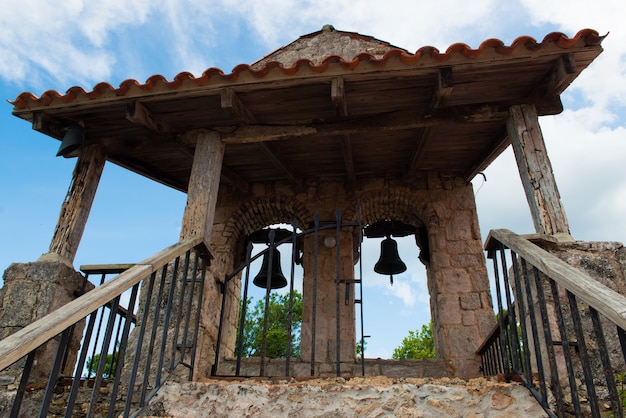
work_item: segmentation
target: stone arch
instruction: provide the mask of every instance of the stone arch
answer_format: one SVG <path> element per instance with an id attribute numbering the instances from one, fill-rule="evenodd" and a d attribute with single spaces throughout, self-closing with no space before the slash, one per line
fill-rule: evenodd
<path id="1" fill-rule="evenodd" d="M 311 216 L 308 210 L 301 204 L 289 196 L 268 196 L 266 197 L 252 199 L 242 204 L 238 210 L 230 217 L 225 226 L 225 231 L 224 235 L 228 237 L 227 244 L 233 249 L 237 244 L 242 242 L 243 238 L 253 232 L 272 224 L 283 223 L 292 223 L 295 219 L 300 227 L 304 226 Z"/>

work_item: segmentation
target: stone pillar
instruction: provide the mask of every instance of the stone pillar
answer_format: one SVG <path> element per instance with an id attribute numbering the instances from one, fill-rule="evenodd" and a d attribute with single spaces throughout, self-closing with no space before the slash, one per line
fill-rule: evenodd
<path id="1" fill-rule="evenodd" d="M 559 234 L 570 234 L 569 227 L 564 208 L 562 204 L 540 127 L 536 110 L 532 105 L 517 105 L 510 108 L 510 115 L 507 121 L 507 128 L 518 166 L 519 171 L 531 213 L 536 232 L 550 235 Z"/>
<path id="2" fill-rule="evenodd" d="M 58 258 L 71 266 L 77 251 L 85 227 L 104 166 L 106 158 L 100 146 L 96 144 L 81 147 L 79 156 L 73 174 L 72 181 L 62 205 L 59 217 L 50 246 L 49 253 L 44 259 Z"/>
<path id="3" fill-rule="evenodd" d="M 317 266 L 315 266 L 315 238 L 312 233 L 305 238 L 303 261 L 304 272 L 303 287 L 303 320 L 301 330 L 301 356 L 303 361 L 310 361 L 313 347 L 312 338 L 313 327 L 315 327 L 315 364 L 321 363 L 319 375 L 332 375 L 336 373 L 337 351 L 337 340 L 340 340 L 340 362 L 354 362 L 356 355 L 355 343 L 356 339 L 354 297 L 354 284 L 348 284 L 349 294 L 346 302 L 346 283 L 340 283 L 338 297 L 336 280 L 339 273 L 339 280 L 352 280 L 354 276 L 354 258 L 351 232 L 341 232 L 340 237 L 339 272 L 337 270 L 337 243 L 332 244 L 336 231 L 320 231 Z M 317 268 L 317 289 L 314 288 L 314 272 Z M 315 296 L 315 319 L 313 319 L 313 300 Z M 337 314 L 339 318 L 339 332 L 337 332 Z M 325 241 L 326 236 L 330 239 Z"/>
<path id="4" fill-rule="evenodd" d="M 58 261 L 40 261 L 31 263 L 12 263 L 3 274 L 4 285 L 0 292 L 0 340 L 18 331 L 24 327 L 73 300 L 83 292 L 92 289 L 93 285 L 86 283 L 83 276 L 65 263 Z M 55 338 L 38 349 L 36 360 L 30 375 L 30 383 L 35 384 L 41 384 L 47 381 L 51 366 L 56 352 L 58 340 Z M 72 376 L 76 358 L 83 332 L 84 321 L 80 321 L 74 328 L 73 336 L 70 342 L 65 370 L 61 370 L 61 375 Z M 21 360 L 3 372 L 4 380 L 10 379 L 18 385 L 24 360 Z"/>

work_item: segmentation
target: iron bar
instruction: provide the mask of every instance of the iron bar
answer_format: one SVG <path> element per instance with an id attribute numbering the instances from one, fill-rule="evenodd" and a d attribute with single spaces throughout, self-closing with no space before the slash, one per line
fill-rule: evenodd
<path id="1" fill-rule="evenodd" d="M 335 279 L 336 295 L 336 374 L 339 378 L 341 374 L 341 303 L 340 305 L 341 297 L 341 247 L 340 243 L 341 225 L 341 218 L 342 216 L 340 208 L 335 211 L 336 219 L 336 255 L 335 264 L 336 275 Z M 345 285 L 349 287 L 349 284 Z"/>
<path id="2" fill-rule="evenodd" d="M 250 241 L 247 246 L 246 253 L 246 267 L 244 276 L 243 295 L 241 305 L 239 326 L 236 368 L 235 376 L 240 376 L 241 361 L 243 354 L 244 330 L 247 314 L 248 292 L 250 269 L 250 260 L 253 247 L 253 243 Z"/>
<path id="3" fill-rule="evenodd" d="M 66 348 L 68 344 L 70 336 L 72 332 L 72 327 L 69 327 L 62 332 L 57 347 L 55 358 L 53 363 L 45 390 L 43 399 L 40 408 L 40 417 L 47 417 L 50 403 L 54 394 L 54 389 L 58 381 L 59 373 L 65 356 Z"/>
<path id="4" fill-rule="evenodd" d="M 358 252 L 358 256 L 360 257 L 359 268 L 359 301 L 360 309 L 361 349 L 361 366 L 362 376 L 365 376 L 365 358 L 364 325 L 364 318 L 363 295 L 363 264 L 362 255 L 363 231 L 361 219 L 361 213 L 360 202 L 357 202 L 356 207 L 357 219 L 359 235 Z"/>
<path id="5" fill-rule="evenodd" d="M 181 289 L 179 297 L 178 306 L 179 306 L 178 313 L 176 320 L 176 324 L 174 328 L 174 335 L 171 348 L 171 352 L 170 371 L 174 370 L 177 364 L 176 355 L 177 344 L 179 336 L 180 323 L 182 322 L 183 306 L 185 296 L 190 262 L 191 252 L 187 251 L 185 255 L 185 260 L 184 264 L 183 275 L 181 279 Z M 181 356 L 181 362 L 183 359 Z"/>
<path id="6" fill-rule="evenodd" d="M 510 251 L 511 261 L 513 268 L 514 280 L 516 284 L 515 289 L 511 284 L 506 263 L 506 257 L 503 256 L 503 268 L 504 289 L 508 308 L 509 306 L 508 317 L 509 323 L 507 339 L 509 346 L 509 350 L 511 358 L 512 367 L 519 376 L 524 369 L 521 362 L 522 352 L 519 341 L 518 328 L 518 319 L 515 307 L 519 306 L 520 324 L 524 315 L 524 305 L 523 300 L 516 291 L 521 289 L 516 280 L 519 279 L 519 269 L 517 263 L 517 255 L 512 251 Z M 515 303 L 513 303 L 511 296 L 511 292 L 516 293 Z"/>
<path id="7" fill-rule="evenodd" d="M 578 309 L 576 296 L 568 290 L 567 293 L 573 323 L 578 342 L 580 356 L 589 403 L 591 410 L 592 417 L 597 418 L 601 417 L 598 405 L 598 401 L 593 379 L 593 374 L 589 360 L 582 323 Z"/>
<path id="8" fill-rule="evenodd" d="M 285 363 L 285 376 L 290 376 L 290 363 L 292 351 L 292 331 L 293 311 L 294 285 L 295 275 L 296 253 L 297 227 L 298 223 L 295 218 L 292 222 L 292 243 L 293 243 L 291 255 L 290 283 L 288 313 L 287 328 L 287 343 Z"/>
<path id="9" fill-rule="evenodd" d="M 100 353 L 100 357 L 98 362 L 98 366 L 96 374 L 88 411 L 87 416 L 92 416 L 93 411 L 96 404 L 96 397 L 99 393 L 99 388 L 103 378 L 104 369 L 107 362 L 107 355 L 110 344 L 112 334 L 116 315 L 117 315 L 117 307 L 119 303 L 120 296 L 117 296 L 113 301 L 106 327 L 104 339 Z M 95 358 L 92 358 L 92 365 L 95 360 Z"/>
<path id="10" fill-rule="evenodd" d="M 157 387 L 161 385 L 161 378 L 167 343 L 167 336 L 169 332 L 169 326 L 173 301 L 174 299 L 180 260 L 180 256 L 174 260 L 169 287 L 162 334 L 156 375 L 155 379 Z"/>
<path id="11" fill-rule="evenodd" d="M 117 399 L 117 395 L 121 379 L 122 369 L 124 361 L 123 361 L 127 346 L 132 324 L 131 318 L 132 318 L 138 292 L 139 284 L 135 284 L 132 288 L 127 310 L 126 311 L 126 316 L 118 353 L 118 359 L 120 358 L 123 360 L 115 362 L 112 359 L 111 366 L 115 365 L 114 382 L 111 392 L 109 406 L 109 412 L 108 417 L 111 418 L 114 416 L 115 408 L 114 409 Z"/>
<path id="12" fill-rule="evenodd" d="M 23 399 L 25 393 L 29 378 L 34 362 L 36 353 L 38 349 L 38 347 L 27 354 L 26 361 L 22 373 L 19 386 L 14 399 L 10 415 L 10 418 L 18 418 Z"/>
<path id="13" fill-rule="evenodd" d="M 319 231 L 320 217 L 319 212 L 315 212 L 314 217 L 314 249 L 313 272 L 313 283 L 312 302 L 311 325 L 311 356 L 310 371 L 311 377 L 315 375 L 316 336 L 316 323 L 317 301 L 318 266 L 319 240 Z"/>
<path id="14" fill-rule="evenodd" d="M 88 352 L 88 348 L 93 332 L 97 315 L 97 310 L 90 314 L 87 322 L 87 326 L 82 343 L 83 348 L 81 349 L 75 371 L 74 377 L 69 394 L 65 416 L 67 418 L 72 418 L 74 407 L 81 381 L 81 376 L 85 363 Z"/>
<path id="15" fill-rule="evenodd" d="M 498 307 L 500 332 L 499 334 L 500 340 L 500 348 L 504 366 L 503 370 L 504 376 L 507 381 L 510 379 L 511 372 L 511 368 L 506 360 L 508 356 L 506 350 L 507 344 L 505 339 L 506 337 L 506 326 L 504 318 L 504 311 L 502 301 L 502 295 L 500 279 L 500 268 L 499 268 L 497 256 L 494 253 L 492 258 L 493 262 L 493 266 L 496 290 L 496 298 Z M 502 246 L 498 251 L 504 261 L 504 247 Z"/>
<path id="16" fill-rule="evenodd" d="M 532 387 L 533 383 L 532 369 L 527 321 L 527 314 L 526 307 L 523 295 L 524 291 L 522 285 L 522 279 L 527 280 L 521 275 L 517 255 L 511 250 L 511 256 L 513 267 L 515 285 L 514 290 L 516 297 L 516 309 L 520 319 L 519 324 L 521 330 L 522 344 L 523 349 L 520 348 L 519 339 L 516 343 L 517 354 L 519 357 L 515 356 L 515 361 L 520 360 L 520 367 L 517 373 L 522 376 L 525 384 L 528 388 Z M 517 337 L 517 323 L 514 319 L 515 327 L 515 332 Z M 529 310 L 533 307 L 529 304 L 528 308 Z M 512 313 L 516 313 L 514 309 Z"/>
<path id="17" fill-rule="evenodd" d="M 146 329 L 146 325 L 149 313 L 154 283 L 157 272 L 152 272 L 148 281 L 148 287 L 146 290 L 146 294 L 144 310 L 142 317 L 139 331 L 137 337 L 137 343 L 135 351 L 134 360 L 132 364 L 132 368 L 128 385 L 126 400 L 124 410 L 124 416 L 127 417 L 131 407 L 137 373 L 141 356 L 141 352 Z"/>
<path id="18" fill-rule="evenodd" d="M 216 282 L 219 284 L 222 297 L 220 314 L 218 327 L 218 331 L 215 351 L 215 355 L 214 362 L 212 366 L 211 374 L 214 376 L 217 375 L 220 359 L 221 343 L 223 331 L 223 326 L 225 309 L 227 292 L 227 285 L 228 281 L 226 279 L 222 282 Z M 183 344 L 186 343 L 186 333 L 183 339 Z"/>
<path id="19" fill-rule="evenodd" d="M 192 311 L 193 303 L 193 294 L 195 287 L 197 276 L 199 260 L 200 260 L 200 255 L 198 251 L 195 251 L 194 253 L 192 273 L 191 289 L 189 292 L 189 300 L 186 307 L 185 319 L 183 329 L 183 334 L 181 346 L 181 364 L 185 364 L 184 361 L 185 352 L 188 345 L 187 341 L 189 334 L 189 325 Z M 226 295 L 226 282 L 223 288 L 223 295 Z M 222 315 L 220 320 L 224 320 L 223 319 Z M 200 265 L 204 265 L 203 261 Z M 198 306 L 198 310 L 202 307 Z"/>
<path id="20" fill-rule="evenodd" d="M 593 307 L 589 306 L 589 310 L 596 339 L 596 342 L 606 382 L 612 409 L 616 416 L 623 416 L 620 396 L 617 391 L 615 378 L 609 357 L 608 351 L 604 334 L 597 311 Z"/>
<path id="21" fill-rule="evenodd" d="M 537 292 L 538 305 L 541 317 L 544 334 L 546 349 L 550 370 L 551 389 L 556 401 L 557 407 L 561 412 L 564 408 L 563 393 L 561 388 L 559 376 L 551 330 L 551 325 L 548 316 L 545 294 L 541 277 L 537 268 L 533 266 L 532 269 Z"/>
<path id="22" fill-rule="evenodd" d="M 268 237 L 269 241 L 268 254 L 268 268 L 266 274 L 266 283 L 265 300 L 263 324 L 260 353 L 260 376 L 265 376 L 266 357 L 267 331 L 269 318 L 270 300 L 271 284 L 273 269 L 273 260 L 275 244 L 274 242 L 275 238 L 275 230 L 270 230 Z"/>
<path id="23" fill-rule="evenodd" d="M 206 269 L 209 262 L 208 254 L 204 254 L 201 263 L 201 271 L 199 289 L 197 289 L 198 295 L 198 299 L 197 304 L 198 308 L 196 313 L 194 334 L 193 337 L 194 344 L 192 344 L 192 349 L 190 357 L 190 371 L 188 376 L 188 380 L 192 380 L 197 350 L 197 342 L 199 331 L 203 298 L 205 278 L 206 274 Z M 199 250 L 196 248 L 196 255 L 199 256 Z M 196 291 L 195 284 L 194 285 L 194 291 Z M 190 295 L 190 300 L 192 299 L 192 295 Z M 184 342 L 186 345 L 186 340 Z"/>

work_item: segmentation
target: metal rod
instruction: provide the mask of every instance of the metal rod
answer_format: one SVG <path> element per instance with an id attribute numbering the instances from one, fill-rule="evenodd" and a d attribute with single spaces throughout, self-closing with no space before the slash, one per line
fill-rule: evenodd
<path id="1" fill-rule="evenodd" d="M 612 368 L 604 335 L 598 313 L 593 307 L 589 306 L 589 310 L 596 338 L 596 342 L 603 368 L 605 378 L 609 394 L 610 402 L 615 416 L 623 416 L 620 396 L 617 391 L 615 376 Z"/>
<path id="2" fill-rule="evenodd" d="M 26 391 L 26 386 L 27 386 L 29 377 L 33 366 L 36 353 L 39 347 L 33 350 L 26 356 L 26 360 L 20 381 L 20 384 L 16 393 L 13 403 L 10 415 L 10 418 L 18 418 L 23 398 Z"/>
<path id="3" fill-rule="evenodd" d="M 295 218 L 292 222 L 292 247 L 291 258 L 290 281 L 289 299 L 287 328 L 287 343 L 285 365 L 285 376 L 290 376 L 290 363 L 292 351 L 292 329 L 293 313 L 294 285 L 295 275 L 296 253 L 297 227 L 298 223 Z"/>
<path id="4" fill-rule="evenodd" d="M 208 254 L 204 254 L 201 258 L 201 271 L 198 293 L 198 298 L 197 305 L 198 307 L 195 320 L 195 326 L 193 339 L 194 343 L 190 358 L 190 370 L 188 378 L 191 381 L 193 378 L 193 374 L 195 365 L 195 361 L 198 347 L 197 344 L 198 339 L 201 316 L 202 305 L 203 299 L 206 270 L 209 260 Z M 196 255 L 198 255 L 199 250 L 196 248 Z M 194 283 L 194 289 L 196 284 Z"/>
<path id="5" fill-rule="evenodd" d="M 47 417 L 49 408 L 54 393 L 54 389 L 58 381 L 59 373 L 65 356 L 66 348 L 68 344 L 70 336 L 72 332 L 71 326 L 62 332 L 57 347 L 55 358 L 49 376 L 40 409 L 40 417 Z"/>
<path id="6" fill-rule="evenodd" d="M 128 385 L 125 406 L 125 411 L 130 411 L 134 392 L 134 388 L 142 350 L 144 335 L 145 337 L 146 323 L 148 318 L 155 279 L 157 272 L 152 272 L 148 282 L 148 287 L 146 290 L 146 297 L 144 303 L 145 303 L 139 331 L 137 335 L 137 343 L 135 351 L 134 359 Z"/>
<path id="7" fill-rule="evenodd" d="M 317 301 L 318 266 L 318 254 L 319 250 L 318 246 L 319 236 L 319 229 L 320 217 L 319 212 L 315 212 L 314 217 L 314 251 L 313 274 L 312 310 L 311 315 L 311 354 L 310 375 L 315 376 L 315 366 L 316 344 L 316 323 Z"/>
<path id="8" fill-rule="evenodd" d="M 538 305 L 541 317 L 549 365 L 550 371 L 551 388 L 556 400 L 557 410 L 562 411 L 564 410 L 563 394 L 560 382 L 553 341 L 550 323 L 547 310 L 545 294 L 541 277 L 537 268 L 533 266 L 532 270 L 537 291 Z"/>
<path id="9" fill-rule="evenodd" d="M 336 254 L 335 265 L 336 275 L 335 279 L 336 291 L 336 375 L 341 376 L 341 303 L 340 305 L 341 297 L 341 245 L 340 241 L 341 227 L 341 218 L 342 216 L 340 208 L 335 211 L 336 219 Z M 345 285 L 349 287 L 349 284 Z"/>
<path id="10" fill-rule="evenodd" d="M 362 376 L 365 376 L 365 353 L 364 330 L 364 325 L 363 280 L 363 264 L 362 255 L 363 231 L 361 219 L 361 213 L 360 202 L 357 201 L 356 206 L 357 219 L 358 227 L 358 235 L 359 239 L 358 248 L 358 253 L 360 258 L 359 267 L 359 288 L 360 294 L 359 298 L 360 302 L 360 317 L 361 339 L 361 368 Z"/>
<path id="11" fill-rule="evenodd" d="M 567 370 L 568 379 L 572 404 L 576 413 L 580 415 L 580 401 L 578 395 L 577 385 L 573 368 L 573 356 L 572 356 L 569 343 L 564 343 L 562 346 L 563 353 Z M 549 281 L 552 295 L 555 305 L 555 310 L 559 332 L 562 341 L 567 342 L 569 341 L 568 332 L 566 328 L 563 313 L 561 309 L 561 302 L 556 282 L 550 278 Z"/>
<path id="12" fill-rule="evenodd" d="M 533 384 L 532 367 L 529 346 L 529 336 L 527 322 L 527 307 L 523 296 L 524 292 L 522 284 L 522 278 L 526 279 L 521 273 L 516 253 L 511 250 L 511 256 L 513 267 L 515 285 L 514 289 L 516 300 L 517 312 L 513 308 L 512 313 L 513 317 L 518 312 L 520 318 L 519 323 L 521 331 L 522 343 L 523 351 L 520 348 L 518 339 L 515 343 L 517 354 L 513 361 L 517 364 L 518 358 L 521 363 L 518 372 L 519 376 L 523 376 L 524 383 L 529 389 Z M 517 326 L 515 326 L 515 334 L 517 337 Z M 528 306 L 529 311 L 532 306 Z M 516 325 L 516 320 L 512 320 Z"/>
<path id="13" fill-rule="evenodd" d="M 80 385 L 81 381 L 82 370 L 83 370 L 88 352 L 89 343 L 90 343 L 97 315 L 97 310 L 90 314 L 87 323 L 87 327 L 84 334 L 83 340 L 81 343 L 83 348 L 81 349 L 76 367 L 72 384 L 68 398 L 65 416 L 67 418 L 71 418 L 73 415 L 73 410 Z"/>
<path id="14" fill-rule="evenodd" d="M 268 236 L 269 241 L 268 254 L 268 268 L 266 274 L 266 281 L 265 300 L 263 324 L 260 353 L 260 376 L 265 376 L 267 337 L 267 331 L 269 320 L 270 299 L 271 285 L 271 279 L 273 271 L 273 260 L 275 244 L 274 245 L 275 235 L 275 231 L 270 229 Z"/>
<path id="15" fill-rule="evenodd" d="M 174 370 L 174 368 L 178 365 L 176 352 L 179 335 L 179 330 L 183 312 L 185 294 L 187 282 L 189 268 L 190 262 L 190 251 L 187 251 L 185 255 L 185 259 L 183 272 L 183 276 L 181 280 L 181 288 L 179 297 L 178 308 L 178 313 L 176 319 L 176 324 L 174 328 L 174 335 L 171 348 L 171 352 L 170 371 Z M 182 362 L 182 356 L 181 359 Z"/>
<path id="16" fill-rule="evenodd" d="M 237 352 L 236 369 L 235 376 L 240 376 L 241 362 L 243 352 L 244 329 L 247 315 L 248 293 L 250 269 L 250 259 L 253 248 L 253 243 L 249 241 L 246 251 L 246 267 L 244 276 L 243 295 L 241 303 L 238 342 Z"/>
<path id="17" fill-rule="evenodd" d="M 169 333 L 169 326 L 173 301 L 175 295 L 175 291 L 180 260 L 180 257 L 176 257 L 174 261 L 169 288 L 162 333 L 156 374 L 155 381 L 157 386 L 161 386 L 161 378 L 167 342 L 167 337 Z"/>
<path id="18" fill-rule="evenodd" d="M 593 380 L 593 373 L 589 363 L 589 359 L 585 341 L 583 328 L 577 304 L 576 296 L 572 292 L 567 291 L 572 319 L 577 338 L 581 362 L 583 370 L 585 384 L 587 389 L 588 401 L 591 408 L 592 417 L 597 418 L 601 416 L 598 405 L 598 401 Z"/>
<path id="19" fill-rule="evenodd" d="M 121 379 L 122 370 L 124 361 L 123 361 L 128 342 L 134 309 L 138 292 L 139 284 L 135 284 L 132 288 L 130 297 L 126 312 L 126 316 L 118 353 L 118 359 L 121 357 L 122 361 L 113 362 L 112 360 L 111 367 L 115 364 L 114 381 L 111 391 L 108 417 L 111 418 L 115 415 L 115 406 L 117 399 L 117 395 Z"/>
<path id="20" fill-rule="evenodd" d="M 508 357 L 506 349 L 507 345 L 505 340 L 506 336 L 506 325 L 504 317 L 504 311 L 502 301 L 502 293 L 500 279 L 500 269 L 498 263 L 498 257 L 494 255 L 492 258 L 493 263 L 496 291 L 496 299 L 498 307 L 500 332 L 499 334 L 500 342 L 501 357 L 503 361 L 504 368 L 503 369 L 504 376 L 507 381 L 510 379 L 511 369 L 508 361 L 507 360 Z M 503 261 L 504 259 L 504 247 L 501 243 L 501 247 L 497 250 L 501 255 Z"/>

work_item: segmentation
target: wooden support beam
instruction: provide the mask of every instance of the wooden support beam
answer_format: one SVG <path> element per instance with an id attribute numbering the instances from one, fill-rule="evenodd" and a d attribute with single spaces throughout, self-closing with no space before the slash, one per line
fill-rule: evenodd
<path id="1" fill-rule="evenodd" d="M 100 145 L 83 145 L 80 150 L 78 159 L 72 177 L 72 181 L 62 205 L 59 217 L 50 246 L 49 251 L 60 256 L 64 260 L 72 264 L 82 237 L 105 163 L 106 158 Z"/>
<path id="2" fill-rule="evenodd" d="M 489 152 L 479 157 L 468 171 L 463 174 L 464 179 L 469 182 L 479 173 L 486 169 L 510 144 L 510 141 L 505 131 L 500 137 L 495 140 L 493 146 L 488 147 Z"/>
<path id="3" fill-rule="evenodd" d="M 352 147 L 352 143 L 350 135 L 345 135 L 342 139 L 342 152 L 346 170 L 348 182 L 348 187 L 353 190 L 356 186 L 356 177 L 353 158 Z"/>
<path id="4" fill-rule="evenodd" d="M 161 133 L 172 132 L 173 128 L 169 124 L 156 114 L 152 112 L 140 101 L 135 101 L 126 106 L 126 119 L 136 124 L 144 126 L 154 132 Z"/>
<path id="5" fill-rule="evenodd" d="M 225 146 L 218 133 L 204 130 L 197 130 L 185 134 L 188 138 L 195 137 L 196 144 L 187 195 L 187 201 L 181 231 L 181 240 L 193 237 L 202 237 L 206 247 L 210 248 L 216 206 Z"/>
<path id="6" fill-rule="evenodd" d="M 452 71 L 452 67 L 445 67 L 440 69 L 437 75 L 437 81 L 433 93 L 431 97 L 430 108 L 432 109 L 436 109 L 444 106 L 446 102 L 452 93 L 453 89 Z"/>
<path id="7" fill-rule="evenodd" d="M 227 111 L 239 122 L 243 124 L 249 125 L 257 123 L 256 119 L 253 114 L 245 104 L 241 100 L 234 90 L 230 88 L 226 88 L 221 91 L 221 108 L 226 111 Z"/>
<path id="8" fill-rule="evenodd" d="M 570 235 L 569 227 L 564 208 L 560 200 L 560 196 L 545 145 L 535 108 L 528 105 L 517 105 L 510 108 L 510 115 L 506 124 L 509 137 L 512 144 L 525 193 L 529 204 L 534 225 L 537 233 L 552 235 L 562 233 Z"/>
<path id="9" fill-rule="evenodd" d="M 428 144 L 431 128 L 427 126 L 421 129 L 415 141 L 415 145 L 409 157 L 408 163 L 404 175 L 406 179 L 415 173 L 424 154 Z"/>
<path id="10" fill-rule="evenodd" d="M 57 139 L 62 139 L 66 131 L 67 127 L 63 122 L 43 112 L 33 112 L 32 129 Z"/>
<path id="11" fill-rule="evenodd" d="M 271 150 L 267 144 L 261 142 L 256 144 L 259 149 L 275 167 L 283 173 L 287 177 L 294 188 L 299 191 L 304 189 L 304 185 L 301 181 L 283 161 Z"/>
<path id="12" fill-rule="evenodd" d="M 335 108 L 336 115 L 343 117 L 348 115 L 347 107 L 347 102 L 345 94 L 344 83 L 344 77 L 336 77 L 331 80 L 331 100 Z"/>
<path id="13" fill-rule="evenodd" d="M 541 97 L 558 96 L 570 85 L 577 76 L 575 54 L 563 54 L 556 60 L 555 64 L 550 72 L 542 81 L 538 86 L 531 94 L 532 96 Z"/>

